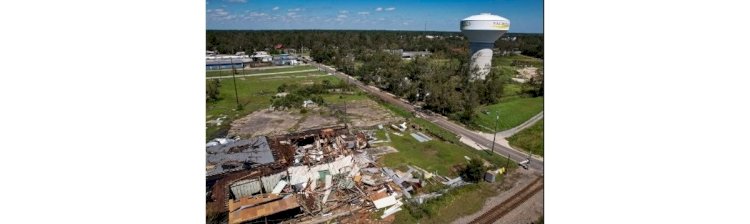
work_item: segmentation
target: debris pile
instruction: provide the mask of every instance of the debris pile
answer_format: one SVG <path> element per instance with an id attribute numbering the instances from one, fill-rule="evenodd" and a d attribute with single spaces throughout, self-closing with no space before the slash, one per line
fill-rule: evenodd
<path id="1" fill-rule="evenodd" d="M 396 152 L 391 146 L 371 148 L 369 143 L 374 135 L 370 132 L 355 132 L 339 126 L 305 131 L 278 136 L 261 136 L 246 140 L 222 141 L 216 140 L 217 144 L 207 145 L 207 212 L 228 213 L 228 223 L 262 222 L 281 223 L 317 223 L 335 220 L 361 223 L 370 218 L 371 213 L 382 211 L 381 219 L 387 219 L 401 210 L 405 202 L 421 203 L 441 195 L 437 193 L 426 194 L 419 190 L 427 184 L 459 186 L 465 183 L 459 178 L 449 179 L 415 166 L 409 166 L 406 172 L 378 166 L 375 161 L 382 154 Z"/>

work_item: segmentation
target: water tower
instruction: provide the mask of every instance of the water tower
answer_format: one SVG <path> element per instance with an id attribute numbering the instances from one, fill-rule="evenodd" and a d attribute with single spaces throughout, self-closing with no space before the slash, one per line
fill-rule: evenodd
<path id="1" fill-rule="evenodd" d="M 510 26 L 510 22 L 508 19 L 488 13 L 482 13 L 480 14 L 467 17 L 461 21 L 461 31 L 468 39 L 470 43 L 471 67 L 471 80 L 475 80 L 477 79 L 484 80 L 486 76 L 490 71 L 493 52 L 494 43 L 497 39 L 508 31 Z"/>

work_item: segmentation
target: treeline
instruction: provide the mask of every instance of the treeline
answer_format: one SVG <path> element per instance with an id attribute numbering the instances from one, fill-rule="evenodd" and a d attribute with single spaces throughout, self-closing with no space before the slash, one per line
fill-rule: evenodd
<path id="1" fill-rule="evenodd" d="M 503 87 L 516 72 L 512 70 L 500 69 L 493 69 L 487 76 L 485 80 L 470 80 L 470 72 L 469 65 L 468 55 L 454 54 L 447 58 L 421 57 L 408 61 L 402 60 L 400 56 L 383 51 L 369 51 L 360 55 L 347 54 L 338 50 L 324 50 L 330 57 L 321 58 L 316 56 L 318 51 L 313 50 L 311 55 L 316 61 L 334 66 L 340 71 L 353 75 L 366 84 L 375 86 L 414 103 L 422 103 L 424 108 L 443 114 L 468 123 L 475 118 L 474 114 L 478 105 L 495 103 L 502 97 Z"/>
<path id="2" fill-rule="evenodd" d="M 441 56 L 457 51 L 465 51 L 468 47 L 468 42 L 460 32 L 412 31 L 350 31 L 312 30 L 266 31 L 237 31 L 207 30 L 206 35 L 206 50 L 215 50 L 221 53 L 234 53 L 241 50 L 247 52 L 265 50 L 272 51 L 275 44 L 283 44 L 285 48 L 296 49 L 322 49 L 330 47 L 337 47 L 355 53 L 360 53 L 365 50 L 398 49 L 403 49 L 408 51 L 427 50 Z M 543 59 L 543 35 L 537 34 L 507 33 L 502 37 L 516 37 L 516 41 L 511 41 L 506 38 L 499 39 L 495 44 L 498 49 L 511 51 L 520 50 L 523 54 Z M 427 35 L 434 36 L 431 40 Z"/>

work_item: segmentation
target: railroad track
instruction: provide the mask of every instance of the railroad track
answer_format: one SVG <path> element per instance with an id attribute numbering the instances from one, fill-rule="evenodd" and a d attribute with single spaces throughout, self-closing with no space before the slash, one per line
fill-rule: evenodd
<path id="1" fill-rule="evenodd" d="M 537 177 L 533 182 L 525 187 L 517 193 L 505 201 L 498 205 L 494 207 L 489 211 L 483 214 L 477 218 L 470 222 L 470 224 L 488 224 L 493 223 L 501 218 L 505 215 L 543 189 L 543 182 L 542 177 Z"/>

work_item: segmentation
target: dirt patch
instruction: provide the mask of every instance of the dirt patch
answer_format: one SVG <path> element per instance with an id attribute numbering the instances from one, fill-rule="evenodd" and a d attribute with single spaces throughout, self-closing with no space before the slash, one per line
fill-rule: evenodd
<path id="1" fill-rule="evenodd" d="M 305 119 L 301 121 L 298 125 L 298 130 L 307 130 L 326 126 L 330 126 L 338 124 L 344 124 L 335 117 L 330 115 L 324 114 L 326 112 L 314 111 L 307 113 Z"/>
<path id="2" fill-rule="evenodd" d="M 285 111 L 277 111 L 266 109 L 254 112 L 246 116 L 232 122 L 228 134 L 231 136 L 239 136 L 242 138 L 249 138 L 264 135 L 279 135 L 299 131 L 341 124 L 344 124 L 338 117 L 334 116 L 334 111 L 343 111 L 343 104 L 338 104 L 327 107 L 322 107 L 308 108 L 308 113 L 302 114 L 296 109 Z M 371 127 L 380 124 L 386 124 L 400 122 L 404 119 L 383 108 L 374 101 L 368 99 L 351 102 L 347 104 L 347 113 L 350 121 L 349 125 L 355 128 L 364 127 Z"/>
<path id="3" fill-rule="evenodd" d="M 236 120 L 231 123 L 231 127 L 228 134 L 234 136 L 239 136 L 243 138 L 247 138 L 264 135 L 276 135 L 289 133 L 289 129 L 293 128 L 302 117 L 302 115 L 298 113 L 289 111 L 274 111 L 266 109 L 254 112 L 242 118 Z"/>
<path id="4" fill-rule="evenodd" d="M 534 171 L 521 169 L 516 169 L 505 177 L 504 181 L 499 187 L 500 193 L 497 195 L 486 200 L 481 210 L 473 214 L 455 220 L 451 223 L 457 224 L 468 223 L 491 210 L 494 207 L 505 201 L 529 184 L 540 174 Z M 495 223 L 532 223 L 537 221 L 543 213 L 543 190 L 542 190 L 514 209 Z"/>
<path id="5" fill-rule="evenodd" d="M 534 67 L 524 67 L 526 68 L 517 69 L 518 73 L 519 71 L 519 76 L 524 79 L 529 79 L 533 77 L 537 76 L 537 74 L 538 68 Z"/>
<path id="6" fill-rule="evenodd" d="M 386 109 L 382 107 L 375 102 L 371 100 L 359 100 L 347 104 L 347 113 L 351 122 L 350 124 L 354 127 L 369 127 L 380 124 L 392 123 L 399 122 L 403 120 L 403 118 L 397 116 Z M 336 105 L 337 107 L 340 105 Z"/>

